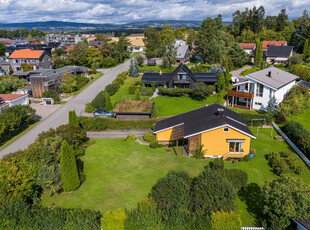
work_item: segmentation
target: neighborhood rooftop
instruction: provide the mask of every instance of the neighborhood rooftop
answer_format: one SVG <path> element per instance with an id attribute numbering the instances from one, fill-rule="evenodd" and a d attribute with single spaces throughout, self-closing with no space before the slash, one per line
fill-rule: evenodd
<path id="1" fill-rule="evenodd" d="M 271 87 L 271 88 L 278 89 L 289 83 L 298 79 L 299 79 L 299 77 L 286 71 L 279 69 L 275 67 L 270 67 L 251 73 L 247 74 L 248 77 L 267 85 Z"/>
<path id="2" fill-rule="evenodd" d="M 20 50 L 16 50 L 11 54 L 9 58 L 12 59 L 12 58 L 17 59 L 39 59 L 45 51 L 43 50 L 38 50 L 26 49 L 22 49 Z"/>
<path id="3" fill-rule="evenodd" d="M 227 125 L 239 130 L 245 134 L 254 138 L 255 138 L 252 133 L 244 123 L 239 114 L 221 105 L 216 103 L 206 106 L 187 112 L 165 119 L 161 120 L 156 123 L 155 129 L 155 133 L 163 130 L 171 128 L 176 126 L 183 125 L 184 127 L 184 137 L 192 136 L 199 133 L 219 127 Z"/>
<path id="4" fill-rule="evenodd" d="M 291 46 L 270 46 L 267 52 L 267 56 L 278 57 L 289 57 L 293 49 L 293 47 Z"/>
<path id="5" fill-rule="evenodd" d="M 49 77 L 54 75 L 61 74 L 66 71 L 69 72 L 81 71 L 85 71 L 85 67 L 81 66 L 67 66 L 56 69 L 42 69 L 34 70 L 26 72 L 20 72 L 15 75 L 21 76 L 42 77 Z"/>

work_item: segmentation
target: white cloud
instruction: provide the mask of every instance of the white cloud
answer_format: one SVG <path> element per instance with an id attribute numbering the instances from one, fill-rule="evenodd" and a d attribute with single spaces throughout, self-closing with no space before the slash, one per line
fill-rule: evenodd
<path id="1" fill-rule="evenodd" d="M 276 2 L 268 0 L 194 0 L 190 1 L 182 0 L 157 0 L 153 1 L 141 0 L 119 0 L 115 1 L 111 0 L 13 0 L 0 0 L 1 10 L 1 15 L 0 22 L 6 23 L 15 22 L 43 21 L 50 20 L 101 23 L 124 23 L 133 21 L 137 21 L 165 19 L 192 20 L 202 20 L 207 17 L 214 17 L 221 13 L 224 20 L 231 20 L 233 12 L 237 10 L 243 10 L 247 7 L 250 8 L 257 6 L 263 5 L 265 9 L 266 15 L 277 15 L 282 8 L 286 8 L 289 17 L 299 17 L 304 9 L 310 9 L 310 0 L 285 0 Z"/>

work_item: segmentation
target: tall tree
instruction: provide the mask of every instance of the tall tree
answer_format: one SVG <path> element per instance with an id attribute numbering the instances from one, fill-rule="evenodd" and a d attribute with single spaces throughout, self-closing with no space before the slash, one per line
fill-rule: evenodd
<path id="1" fill-rule="evenodd" d="M 231 76 L 228 63 L 226 63 L 225 68 L 225 83 L 226 87 L 229 87 L 231 78 Z"/>
<path id="2" fill-rule="evenodd" d="M 279 13 L 277 18 L 276 21 L 276 31 L 280 32 L 284 30 L 285 27 L 288 23 L 288 15 L 286 13 L 286 9 L 282 9 L 280 13 Z"/>
<path id="3" fill-rule="evenodd" d="M 224 42 L 220 40 L 215 40 L 217 39 L 213 38 L 206 48 L 205 51 L 205 57 L 204 57 L 207 62 L 211 64 L 217 63 L 221 63 L 222 58 L 224 53 Z"/>
<path id="4" fill-rule="evenodd" d="M 177 48 L 175 46 L 173 41 L 172 41 L 166 46 L 166 50 L 162 57 L 164 65 L 168 65 L 170 70 L 171 70 L 171 66 L 176 62 Z"/>
<path id="5" fill-rule="evenodd" d="M 89 47 L 91 48 L 88 48 L 86 52 L 87 60 L 87 64 L 90 68 L 94 62 L 100 63 L 101 65 L 103 58 L 101 51 L 97 48 L 93 47 Z"/>
<path id="6" fill-rule="evenodd" d="M 145 45 L 146 49 L 146 57 L 148 58 L 152 58 L 157 57 L 160 45 L 160 41 L 158 33 L 158 31 L 153 28 L 149 28 L 144 30 L 144 37 L 143 41 Z"/>
<path id="7" fill-rule="evenodd" d="M 309 56 L 310 49 L 309 51 L 310 48 L 309 39 L 306 39 L 303 47 L 303 58 L 305 62 L 306 60 Z"/>
<path id="8" fill-rule="evenodd" d="M 262 42 L 258 40 L 257 39 L 256 46 L 256 47 L 254 59 L 254 63 L 256 67 L 260 67 L 262 62 L 262 57 L 263 53 L 262 48 Z"/>
<path id="9" fill-rule="evenodd" d="M 87 64 L 87 54 L 86 54 L 88 47 L 84 42 L 80 42 L 75 45 L 73 50 L 70 53 L 69 58 L 75 65 L 79 65 L 83 66 Z"/>
<path id="10" fill-rule="evenodd" d="M 2 44 L 4 43 L 0 42 L 0 57 L 3 56 L 4 56 L 6 49 L 6 47 Z"/>
<path id="11" fill-rule="evenodd" d="M 123 34 L 119 37 L 119 41 L 117 43 L 113 43 L 115 44 L 115 57 L 120 63 L 124 62 L 124 60 L 130 56 L 130 51 L 129 53 L 128 48 L 131 44 L 129 39 L 127 38 L 125 33 L 121 33 Z"/>
<path id="12" fill-rule="evenodd" d="M 227 54 L 228 56 L 231 60 L 235 67 L 241 67 L 249 61 L 249 55 L 240 47 L 238 43 L 234 43 L 232 47 L 229 50 Z"/>
<path id="13" fill-rule="evenodd" d="M 105 90 L 105 96 L 104 94 L 105 98 L 105 110 L 108 111 L 112 111 L 113 107 L 113 105 L 112 105 L 110 96 Z"/>
<path id="14" fill-rule="evenodd" d="M 62 186 L 65 192 L 73 191 L 74 190 L 78 188 L 80 184 L 80 181 L 78 173 L 76 161 L 73 149 L 67 142 L 67 141 L 62 142 L 60 158 L 61 173 L 61 177 L 63 184 Z"/>
<path id="15" fill-rule="evenodd" d="M 296 29 L 292 35 L 290 44 L 293 45 L 295 50 L 297 50 L 297 52 L 301 53 L 303 48 L 303 45 L 306 39 L 310 37 L 310 23 L 308 17 L 304 16 L 302 18 L 301 16 L 300 22 Z"/>

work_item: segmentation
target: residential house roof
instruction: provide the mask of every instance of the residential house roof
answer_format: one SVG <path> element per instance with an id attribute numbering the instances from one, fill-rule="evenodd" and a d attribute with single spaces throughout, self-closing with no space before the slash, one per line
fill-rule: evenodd
<path id="1" fill-rule="evenodd" d="M 72 45 L 70 46 L 66 46 L 65 51 L 65 53 L 68 53 L 74 49 L 74 46 Z"/>
<path id="2" fill-rule="evenodd" d="M 11 59 L 40 59 L 44 52 L 44 50 L 38 50 L 26 49 L 23 49 L 19 50 L 14 50 L 14 52 L 8 57 Z"/>
<path id="3" fill-rule="evenodd" d="M 180 45 L 182 46 L 177 46 L 177 59 L 181 59 L 185 58 L 186 52 L 189 50 L 189 46 L 187 45 Z"/>
<path id="4" fill-rule="evenodd" d="M 92 47 L 97 47 L 98 48 L 102 46 L 103 45 L 103 41 L 90 40 L 92 41 L 89 42 L 89 46 Z"/>
<path id="5" fill-rule="evenodd" d="M 263 41 L 262 43 L 262 47 L 263 49 L 267 49 L 271 46 L 286 46 L 287 44 L 287 42 L 285 41 Z"/>
<path id="6" fill-rule="evenodd" d="M 256 43 L 239 43 L 239 46 L 243 49 L 251 49 L 251 50 L 255 49 L 256 45 Z"/>
<path id="7" fill-rule="evenodd" d="M 0 98 L 1 98 L 6 102 L 8 102 L 24 96 L 26 95 L 24 94 L 0 94 Z"/>
<path id="8" fill-rule="evenodd" d="M 270 67 L 251 73 L 250 73 L 245 76 L 258 82 L 268 86 L 276 90 L 295 80 L 299 79 L 299 77 L 286 71 L 279 69 L 275 67 Z M 269 75 L 270 72 L 270 77 Z"/>
<path id="9" fill-rule="evenodd" d="M 310 82 L 309 82 L 302 80 L 298 82 L 297 85 L 303 85 L 307 87 L 308 87 L 309 91 L 310 89 Z"/>
<path id="10" fill-rule="evenodd" d="M 178 126 L 183 125 L 184 137 L 194 136 L 194 135 L 208 131 L 216 128 L 225 126 L 229 126 L 248 136 L 255 138 L 255 137 L 243 121 L 238 113 L 231 110 L 221 105 L 216 103 L 209 105 L 187 112 L 168 118 L 158 121 L 155 126 L 155 133 L 169 129 Z"/>
<path id="11" fill-rule="evenodd" d="M 0 98 L 0 107 L 3 107 L 9 103 L 6 103 L 4 99 L 1 97 Z"/>
<path id="12" fill-rule="evenodd" d="M 304 227 L 306 227 L 304 228 L 310 230 L 310 218 L 309 218 L 305 220 L 298 220 L 298 221 L 294 219 L 292 220 L 296 223 L 299 223 L 300 224 Z"/>
<path id="13" fill-rule="evenodd" d="M 267 52 L 267 56 L 270 57 L 289 57 L 291 55 L 293 48 L 293 46 L 270 46 Z"/>

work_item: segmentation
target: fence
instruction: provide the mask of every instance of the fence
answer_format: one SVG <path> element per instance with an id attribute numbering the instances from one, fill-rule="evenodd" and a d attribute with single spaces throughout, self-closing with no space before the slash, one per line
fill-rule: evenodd
<path id="1" fill-rule="evenodd" d="M 264 228 L 262 227 L 242 227 L 241 230 L 264 230 Z"/>
<path id="2" fill-rule="evenodd" d="M 299 150 L 296 146 L 282 131 L 275 123 L 273 120 L 272 123 L 273 126 L 278 132 L 287 142 L 296 152 L 299 155 L 309 168 L 310 168 L 310 162 L 308 158 Z"/>

